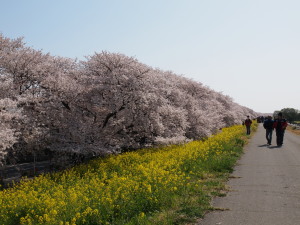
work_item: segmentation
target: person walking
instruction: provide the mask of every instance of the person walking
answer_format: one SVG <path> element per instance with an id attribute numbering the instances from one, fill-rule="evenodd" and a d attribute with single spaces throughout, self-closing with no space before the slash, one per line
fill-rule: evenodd
<path id="1" fill-rule="evenodd" d="M 276 132 L 277 139 L 276 137 L 277 146 L 279 146 L 279 147 L 283 145 L 283 143 L 284 133 L 287 126 L 287 122 L 283 117 L 282 113 L 280 111 L 278 114 L 278 118 L 274 121 L 273 128 L 275 128 Z"/>
<path id="2" fill-rule="evenodd" d="M 250 129 L 252 122 L 252 121 L 249 117 L 248 115 L 247 118 L 244 123 L 246 127 L 247 136 L 248 135 L 250 135 L 251 129 Z"/>
<path id="3" fill-rule="evenodd" d="M 266 134 L 267 144 L 270 145 L 271 145 L 272 139 L 273 127 L 274 121 L 273 121 L 271 116 L 268 116 L 266 120 L 264 121 L 263 125 L 266 130 Z"/>

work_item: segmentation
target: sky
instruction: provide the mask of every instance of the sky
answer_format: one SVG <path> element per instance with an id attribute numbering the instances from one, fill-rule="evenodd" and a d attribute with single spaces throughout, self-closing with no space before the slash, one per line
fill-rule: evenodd
<path id="1" fill-rule="evenodd" d="M 231 97 L 236 103 L 250 108 L 257 112 L 270 113 L 285 108 L 294 108 L 300 110 L 300 1 L 294 0 L 185 0 L 52 0 L 0 0 L 0 32 L 3 36 L 14 39 L 22 36 L 27 46 L 52 55 L 86 60 L 86 56 L 90 56 L 97 52 L 105 51 L 124 54 L 152 67 L 170 71 L 193 80 Z"/>

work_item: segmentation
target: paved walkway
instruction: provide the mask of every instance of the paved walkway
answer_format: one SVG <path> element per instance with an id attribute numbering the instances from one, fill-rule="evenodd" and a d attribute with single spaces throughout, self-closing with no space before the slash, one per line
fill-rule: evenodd
<path id="1" fill-rule="evenodd" d="M 245 153 L 239 161 L 232 176 L 236 177 L 229 180 L 228 185 L 231 190 L 226 197 L 214 199 L 213 206 L 218 208 L 229 209 L 224 211 L 216 211 L 208 213 L 197 225 L 296 225 L 300 224 L 300 137 L 286 131 L 283 147 L 278 148 L 276 145 L 276 135 L 274 132 L 271 146 L 266 145 L 265 131 L 260 123 L 258 130 L 251 139 L 249 144 L 245 148 Z"/>

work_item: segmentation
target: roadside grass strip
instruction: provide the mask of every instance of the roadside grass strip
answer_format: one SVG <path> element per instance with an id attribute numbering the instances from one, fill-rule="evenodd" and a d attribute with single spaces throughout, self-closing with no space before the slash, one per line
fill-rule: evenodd
<path id="1" fill-rule="evenodd" d="M 13 187 L 0 191 L 0 224 L 59 224 L 64 225 L 79 224 L 182 224 L 195 221 L 196 218 L 202 217 L 207 210 L 214 210 L 210 205 L 212 196 L 224 196 L 225 183 L 233 169 L 234 164 L 241 154 L 248 138 L 245 134 L 245 127 L 239 125 L 223 129 L 221 132 L 202 141 L 194 141 L 186 144 L 140 150 L 93 160 L 87 163 L 60 172 L 42 175 L 31 180 L 25 178 Z M 253 123 L 253 130 L 257 128 L 257 123 Z"/>

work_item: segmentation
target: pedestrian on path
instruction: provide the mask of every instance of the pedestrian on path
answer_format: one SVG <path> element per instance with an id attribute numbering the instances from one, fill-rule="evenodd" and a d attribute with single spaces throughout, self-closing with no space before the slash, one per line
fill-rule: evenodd
<path id="1" fill-rule="evenodd" d="M 277 140 L 276 138 L 277 146 L 279 146 L 279 147 L 283 145 L 283 143 L 284 133 L 287 126 L 287 122 L 286 121 L 283 117 L 282 113 L 280 111 L 278 114 L 278 118 L 274 121 L 273 128 L 275 128 L 276 132 Z"/>
<path id="2" fill-rule="evenodd" d="M 272 137 L 274 121 L 273 121 L 271 116 L 268 116 L 266 120 L 265 120 L 263 125 L 266 130 L 266 134 L 267 144 L 270 145 L 271 145 L 272 139 Z"/>
<path id="3" fill-rule="evenodd" d="M 252 122 L 252 121 L 249 117 L 248 115 L 247 118 L 244 123 L 246 127 L 247 136 L 248 135 L 250 135 L 251 129 L 250 129 Z"/>

